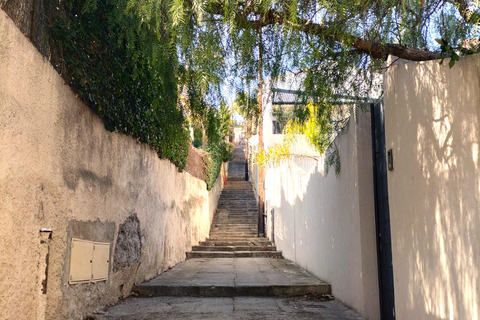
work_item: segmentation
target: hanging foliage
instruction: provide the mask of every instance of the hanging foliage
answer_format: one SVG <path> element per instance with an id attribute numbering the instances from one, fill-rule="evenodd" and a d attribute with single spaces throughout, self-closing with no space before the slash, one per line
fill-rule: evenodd
<path id="1" fill-rule="evenodd" d="M 148 144 L 157 151 L 159 157 L 168 159 L 181 169 L 185 166 L 190 140 L 183 113 L 177 106 L 177 76 L 178 64 L 174 42 L 168 28 L 152 30 L 149 25 L 142 23 L 143 16 L 129 7 L 126 1 L 89 1 L 71 0 L 66 2 L 67 16 L 57 16 L 53 22 L 52 31 L 64 61 L 66 71 L 62 76 L 77 93 L 103 120 L 107 129 L 111 131 L 118 131 L 132 136 Z M 156 8 L 155 24 L 163 24 L 161 16 L 168 9 L 160 6 Z"/>

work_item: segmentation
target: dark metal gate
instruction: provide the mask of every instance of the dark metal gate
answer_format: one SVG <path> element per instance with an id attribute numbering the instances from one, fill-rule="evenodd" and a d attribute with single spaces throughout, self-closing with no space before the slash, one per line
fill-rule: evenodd
<path id="1" fill-rule="evenodd" d="M 377 245 L 377 254 L 379 277 L 380 310 L 382 320 L 394 320 L 395 316 L 393 272 L 391 242 L 391 237 L 389 207 L 388 198 L 387 171 L 384 113 L 384 107 L 383 103 L 371 104 L 373 158 L 374 172 L 375 213 L 376 219 Z"/>

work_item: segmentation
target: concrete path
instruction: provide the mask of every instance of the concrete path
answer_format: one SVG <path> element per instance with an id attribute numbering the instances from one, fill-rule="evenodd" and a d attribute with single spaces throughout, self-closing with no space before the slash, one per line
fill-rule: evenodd
<path id="1" fill-rule="evenodd" d="M 303 320 L 365 320 L 354 311 L 346 307 L 340 302 L 335 300 L 325 301 L 309 297 L 276 298 L 254 297 L 210 298 L 187 297 L 155 297 L 151 298 L 128 298 L 106 312 L 91 315 L 98 320 L 108 320 L 112 319 L 121 320 L 167 320 L 190 319 L 221 320 L 233 319 L 238 320 Z"/>
<path id="2" fill-rule="evenodd" d="M 290 261 L 283 258 L 276 248 L 268 239 L 257 236 L 256 225 L 257 210 L 255 198 L 249 183 L 244 180 L 245 160 L 242 149 L 235 149 L 235 160 L 230 163 L 229 178 L 220 198 L 218 207 L 213 220 L 209 238 L 188 252 L 186 261 L 163 273 L 151 281 L 134 286 L 133 292 L 136 297 L 127 299 L 103 313 L 95 315 L 95 319 L 122 319 L 126 320 L 141 319 L 149 320 L 158 319 L 322 319 L 345 320 L 362 319 L 358 314 L 346 307 L 339 301 L 332 300 L 330 285 L 314 277 Z"/>
<path id="3" fill-rule="evenodd" d="M 149 282 L 135 286 L 134 291 L 141 296 L 187 296 L 212 297 L 259 296 L 286 297 L 313 294 L 318 295 L 331 293 L 330 286 L 326 283 L 314 277 L 288 260 L 284 259 L 258 258 L 206 258 L 187 260 Z"/>

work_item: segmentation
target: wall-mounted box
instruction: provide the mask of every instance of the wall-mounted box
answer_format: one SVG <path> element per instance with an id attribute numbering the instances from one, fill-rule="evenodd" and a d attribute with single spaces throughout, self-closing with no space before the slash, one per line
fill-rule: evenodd
<path id="1" fill-rule="evenodd" d="M 103 281 L 108 279 L 110 247 L 110 243 L 102 243 L 79 239 L 72 238 L 71 242 L 70 259 L 70 266 L 69 283 L 72 284 L 92 282 Z"/>
<path id="2" fill-rule="evenodd" d="M 110 245 L 109 243 L 102 243 L 94 242 L 93 252 L 92 273 L 92 277 L 91 281 L 100 281 L 108 279 L 109 263 Z"/>

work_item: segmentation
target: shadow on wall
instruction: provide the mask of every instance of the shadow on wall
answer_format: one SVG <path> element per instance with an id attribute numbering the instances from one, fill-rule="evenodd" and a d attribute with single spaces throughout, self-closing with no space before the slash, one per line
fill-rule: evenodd
<path id="1" fill-rule="evenodd" d="M 480 205 L 479 144 L 480 140 L 479 71 L 479 56 L 471 56 L 462 60 L 451 70 L 435 61 L 426 63 L 399 65 L 389 71 L 386 105 L 387 150 L 393 146 L 395 171 L 388 173 L 392 224 L 392 242 L 395 282 L 395 293 L 398 319 L 479 319 L 480 289 L 479 267 L 480 263 L 479 212 Z"/>
<path id="2" fill-rule="evenodd" d="M 338 177 L 332 171 L 326 175 L 323 156 L 317 161 L 309 159 L 300 164 L 297 159 L 281 163 L 278 167 L 268 168 L 266 179 L 269 221 L 267 235 L 271 236 L 271 209 L 274 208 L 274 225 L 275 243 L 285 256 L 321 279 L 331 283 L 333 293 L 336 297 L 371 319 L 379 319 L 378 281 L 375 234 L 375 216 L 373 204 L 373 171 L 371 148 L 371 136 L 368 116 L 363 115 L 360 123 L 352 126 L 347 134 L 339 136 L 336 140 L 339 150 L 342 169 Z"/>

